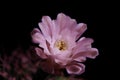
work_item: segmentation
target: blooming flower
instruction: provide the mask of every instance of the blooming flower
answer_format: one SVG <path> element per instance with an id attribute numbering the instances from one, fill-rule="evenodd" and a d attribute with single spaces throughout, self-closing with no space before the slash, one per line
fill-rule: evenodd
<path id="1" fill-rule="evenodd" d="M 31 32 L 32 38 L 34 43 L 38 43 L 39 44 L 39 48 L 35 48 L 36 52 L 40 58 L 44 60 L 41 64 L 41 68 L 47 72 L 55 74 L 61 70 L 62 69 L 66 69 L 69 74 L 80 74 L 84 72 L 85 70 L 85 65 L 80 62 L 83 62 L 87 59 L 85 58 L 90 58 L 94 59 L 98 54 L 98 50 L 96 48 L 92 48 L 91 44 L 93 43 L 93 39 L 89 38 L 81 37 L 80 39 L 80 37 L 84 32 L 87 28 L 87 25 L 83 23 L 79 23 L 78 25 L 75 19 L 72 19 L 68 16 L 62 13 L 59 13 L 56 20 L 50 20 L 52 19 L 48 16 L 43 16 L 42 18 L 42 22 L 39 23 L 39 28 L 41 29 L 36 28 Z"/>

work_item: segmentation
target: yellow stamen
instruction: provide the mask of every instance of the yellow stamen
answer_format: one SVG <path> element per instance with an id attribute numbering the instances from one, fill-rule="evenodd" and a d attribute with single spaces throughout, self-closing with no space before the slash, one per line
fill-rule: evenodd
<path id="1" fill-rule="evenodd" d="M 55 46 L 56 47 L 60 50 L 63 51 L 67 49 L 67 44 L 62 40 L 58 40 L 60 41 L 56 41 Z"/>

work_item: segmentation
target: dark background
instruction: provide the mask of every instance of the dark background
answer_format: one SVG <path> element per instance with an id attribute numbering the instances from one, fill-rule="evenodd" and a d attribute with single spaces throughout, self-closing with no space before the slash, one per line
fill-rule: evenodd
<path id="1" fill-rule="evenodd" d="M 86 62 L 86 72 L 80 76 L 86 79 L 87 80 L 98 80 L 98 79 L 102 80 L 111 78 L 112 79 L 116 78 L 117 74 L 116 73 L 117 69 L 116 68 L 117 56 L 116 58 L 117 52 L 116 53 L 117 47 L 115 43 L 117 40 L 115 33 L 117 32 L 117 19 L 115 18 L 118 18 L 117 14 L 116 10 L 117 11 L 116 5 L 114 3 L 102 2 L 92 2 L 74 1 L 60 0 L 56 1 L 46 0 L 47 1 L 31 2 L 33 3 L 25 2 L 15 2 L 13 3 L 5 2 L 3 6 L 1 6 L 0 17 L 0 48 L 1 52 L 4 51 L 8 53 L 8 54 L 13 50 L 19 45 L 20 45 L 25 49 L 27 49 L 31 44 L 32 46 L 30 33 L 34 27 L 38 27 L 38 22 L 40 22 L 43 15 L 47 15 L 54 19 L 56 18 L 57 14 L 61 12 L 64 13 L 72 18 L 76 19 L 78 23 L 82 22 L 87 24 L 88 28 L 86 32 L 81 36 L 84 36 L 89 37 L 94 39 L 96 41 L 93 43 L 93 47 L 95 47 L 99 49 L 99 55 L 95 60 L 89 59 Z M 115 6 L 112 5 L 114 4 Z"/>

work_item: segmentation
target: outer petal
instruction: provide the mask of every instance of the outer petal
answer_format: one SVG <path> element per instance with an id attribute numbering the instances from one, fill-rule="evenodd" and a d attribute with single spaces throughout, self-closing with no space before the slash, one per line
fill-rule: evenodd
<path id="1" fill-rule="evenodd" d="M 76 34 L 75 29 L 76 25 L 77 27 L 77 23 L 75 19 L 71 19 L 70 17 L 65 15 L 66 14 L 60 13 L 59 13 L 57 17 L 57 19 L 56 23 L 60 30 L 59 29 L 60 33 L 63 33 L 65 29 L 69 30 L 71 34 L 71 37 L 75 32 Z"/>
<path id="2" fill-rule="evenodd" d="M 84 51 L 90 48 L 91 48 L 91 44 L 93 43 L 93 39 L 89 38 L 82 37 L 77 43 L 75 48 L 74 46 L 73 52 L 74 54 L 73 55 L 80 52 L 80 51 Z"/>
<path id="3" fill-rule="evenodd" d="M 96 48 L 92 48 L 84 51 L 82 51 L 78 53 L 71 57 L 74 59 L 83 57 L 94 58 L 92 59 L 96 58 L 96 57 L 98 54 L 98 50 Z"/>
<path id="4" fill-rule="evenodd" d="M 85 70 L 85 66 L 83 64 L 79 63 L 74 63 L 74 62 L 66 66 L 66 71 L 67 69 L 68 74 L 77 74 L 75 75 L 82 74 Z"/>
<path id="5" fill-rule="evenodd" d="M 57 38 L 59 34 L 59 30 L 60 30 L 56 22 L 56 20 L 52 20 L 52 25 L 51 29 L 52 35 L 52 41 L 55 41 Z"/>
<path id="6" fill-rule="evenodd" d="M 77 43 L 77 45 L 73 50 L 73 52 L 72 56 L 73 60 L 75 60 L 81 62 L 85 61 L 86 59 L 86 57 L 91 58 L 95 58 L 98 54 L 98 50 L 95 48 L 91 48 L 91 43 L 93 43 L 93 39 L 90 38 L 86 38 L 85 37 L 81 38 Z"/>
<path id="7" fill-rule="evenodd" d="M 66 15 L 65 15 L 62 13 L 61 13 L 57 15 L 57 21 L 56 22 L 60 30 L 60 31 L 66 27 L 69 27 L 67 26 L 66 25 L 66 17 L 67 19 Z"/>
<path id="8" fill-rule="evenodd" d="M 61 65 L 62 66 L 66 65 L 67 63 L 71 61 L 71 58 L 67 57 L 63 55 L 56 55 L 55 54 L 54 59 L 56 63 Z"/>
<path id="9" fill-rule="evenodd" d="M 47 55 L 39 48 L 35 48 L 37 55 L 43 59 L 46 59 L 47 57 Z"/>
<path id="10" fill-rule="evenodd" d="M 71 31 L 67 29 L 64 29 L 62 33 L 60 34 L 62 34 L 62 38 L 65 40 L 68 45 L 68 50 L 72 50 L 72 47 L 73 49 L 76 45 L 75 38 L 76 34 L 75 36 L 72 32 L 71 34 L 72 29 Z M 66 36 L 65 37 L 65 35 L 66 35 Z M 72 37 L 71 38 L 71 36 L 72 36 Z"/>
<path id="11" fill-rule="evenodd" d="M 39 43 L 39 46 L 43 48 L 46 54 L 50 55 L 50 51 L 48 49 L 45 38 L 44 37 L 39 30 L 39 29 L 36 28 L 32 31 L 31 36 L 32 34 L 32 39 L 34 43 Z"/>
<path id="12" fill-rule="evenodd" d="M 76 37 L 76 40 L 86 31 L 87 27 L 87 25 L 83 23 L 79 23 L 76 27 L 77 28 L 75 28 L 78 33 Z"/>
<path id="13" fill-rule="evenodd" d="M 76 56 L 75 58 L 74 56 L 72 60 L 74 60 L 78 62 L 85 62 L 86 61 L 86 57 L 82 56 Z"/>
<path id="14" fill-rule="evenodd" d="M 39 26 L 42 32 L 45 37 L 46 40 L 50 43 L 52 38 L 54 35 L 56 31 L 55 32 L 56 29 L 54 21 L 52 20 L 51 19 L 49 16 L 44 16 L 42 17 L 42 21 L 43 22 L 39 23 Z"/>
<path id="15" fill-rule="evenodd" d="M 50 43 L 51 41 L 50 29 L 47 27 L 46 28 L 46 24 L 40 23 L 39 22 L 39 26 L 41 30 L 43 35 L 48 42 Z"/>
<path id="16" fill-rule="evenodd" d="M 56 24 L 57 22 L 57 26 L 58 26 L 60 30 L 59 31 L 60 34 L 62 34 L 66 33 L 66 36 L 72 36 L 73 40 L 76 41 L 84 32 L 87 28 L 87 25 L 83 23 L 79 23 L 78 25 L 75 19 L 71 19 L 70 17 L 65 15 L 66 14 L 61 13 L 59 15 L 58 13 Z"/>
<path id="17" fill-rule="evenodd" d="M 32 39 L 34 43 L 39 43 L 39 44 L 43 42 L 44 41 L 45 41 L 44 37 L 43 36 L 39 30 L 40 29 L 35 28 L 31 33 Z"/>

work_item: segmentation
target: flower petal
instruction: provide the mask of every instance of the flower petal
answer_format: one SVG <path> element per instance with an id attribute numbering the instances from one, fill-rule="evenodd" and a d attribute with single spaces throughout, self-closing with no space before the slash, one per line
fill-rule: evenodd
<path id="1" fill-rule="evenodd" d="M 39 48 L 35 48 L 37 55 L 43 59 L 46 59 L 47 57 L 47 55 L 42 51 L 43 50 Z"/>
<path id="2" fill-rule="evenodd" d="M 93 59 L 97 57 L 95 56 L 99 56 L 97 55 L 99 54 L 97 49 L 95 48 L 90 48 L 90 49 L 83 51 L 80 52 L 76 54 L 71 58 L 75 59 L 80 57 L 84 57 L 93 58 Z"/>
<path id="3" fill-rule="evenodd" d="M 52 36 L 52 41 L 55 41 L 57 38 L 59 34 L 59 28 L 56 22 L 56 20 L 52 20 L 52 24 L 51 22 L 52 26 L 51 28 Z"/>
<path id="4" fill-rule="evenodd" d="M 53 36 L 54 36 L 56 28 L 55 25 L 54 20 L 53 22 L 49 16 L 44 16 L 42 18 L 42 22 L 40 24 L 39 22 L 39 26 L 42 32 L 45 37 L 46 40 L 50 43 Z"/>
<path id="5" fill-rule="evenodd" d="M 50 36 L 50 38 L 54 38 L 58 33 L 58 28 L 56 24 L 55 26 L 55 21 L 54 20 L 50 20 L 52 19 L 48 16 L 43 16 L 42 21 L 43 25 L 42 23 L 43 27 L 46 27 L 46 32 L 47 30 L 49 34 L 46 34 Z M 50 42 L 49 40 L 48 42 Z"/>
<path id="6" fill-rule="evenodd" d="M 68 30 L 72 31 L 70 32 L 76 32 L 74 31 L 77 24 L 76 20 L 74 19 L 72 19 L 68 16 L 62 13 L 59 13 L 57 17 L 57 19 L 56 23 L 60 30 L 60 33 L 62 33 L 64 29 L 68 28 L 66 29 Z M 72 34 L 73 34 L 74 33 L 72 33 Z"/>
<path id="7" fill-rule="evenodd" d="M 77 43 L 75 48 L 74 46 L 73 52 L 75 53 L 73 55 L 82 51 L 84 51 L 90 48 L 91 48 L 91 44 L 93 43 L 93 39 L 89 38 L 82 37 Z"/>
<path id="8" fill-rule="evenodd" d="M 44 40 L 45 42 L 45 40 L 39 29 L 35 28 L 31 33 L 32 39 L 34 43 L 42 43 Z"/>
<path id="9" fill-rule="evenodd" d="M 66 71 L 67 69 L 68 74 L 77 74 L 75 75 L 82 74 L 85 70 L 85 66 L 83 64 L 79 63 L 74 63 L 74 62 L 66 66 Z"/>
<path id="10" fill-rule="evenodd" d="M 95 59 L 94 58 L 98 55 L 98 50 L 96 48 L 92 48 L 91 45 L 92 42 L 93 44 L 93 39 L 89 38 L 86 38 L 85 37 L 81 38 L 77 43 L 77 46 L 73 49 L 73 53 L 72 56 L 73 60 L 75 60 L 81 62 L 85 61 L 86 59 L 86 57 L 91 58 Z"/>
<path id="11" fill-rule="evenodd" d="M 65 65 L 70 61 L 71 61 L 72 58 L 70 58 L 70 53 L 72 52 L 68 51 L 63 52 L 65 51 L 62 52 L 64 53 L 61 52 L 53 55 L 54 59 L 56 63 L 61 65 Z"/>
<path id="12" fill-rule="evenodd" d="M 39 46 L 44 49 L 45 53 L 49 55 L 50 55 L 50 51 L 48 49 L 45 38 L 44 37 L 39 30 L 39 29 L 36 28 L 32 31 L 31 36 L 32 34 L 32 39 L 34 43 L 39 43 Z"/>
<path id="13" fill-rule="evenodd" d="M 57 22 L 56 20 L 58 27 L 59 25 L 60 30 L 65 29 L 63 28 L 68 27 L 64 25 L 66 25 L 66 15 L 62 14 L 64 13 L 59 13 L 57 16 Z"/>
<path id="14" fill-rule="evenodd" d="M 72 40 L 75 41 L 80 37 L 87 28 L 87 25 L 83 23 L 81 23 L 77 24 L 76 20 L 72 19 L 68 16 L 67 16 L 62 13 L 60 13 L 59 15 L 58 13 L 57 19 L 57 23 L 60 29 L 60 32 L 59 32 L 62 36 L 67 35 L 65 36 L 70 36 Z M 71 37 L 71 36 L 72 36 L 73 37 Z"/>
<path id="15" fill-rule="evenodd" d="M 87 25 L 83 23 L 79 23 L 76 27 L 76 32 L 77 30 L 78 34 L 76 38 L 76 40 L 86 31 L 87 27 Z"/>
<path id="16" fill-rule="evenodd" d="M 86 57 L 80 56 L 78 56 L 74 58 L 72 59 L 79 62 L 85 62 L 86 61 Z"/>
<path id="17" fill-rule="evenodd" d="M 55 56 L 55 59 L 54 59 L 56 63 L 61 65 L 62 66 L 66 65 L 71 59 L 72 58 L 68 58 L 64 57 L 57 55 L 59 56 Z"/>

